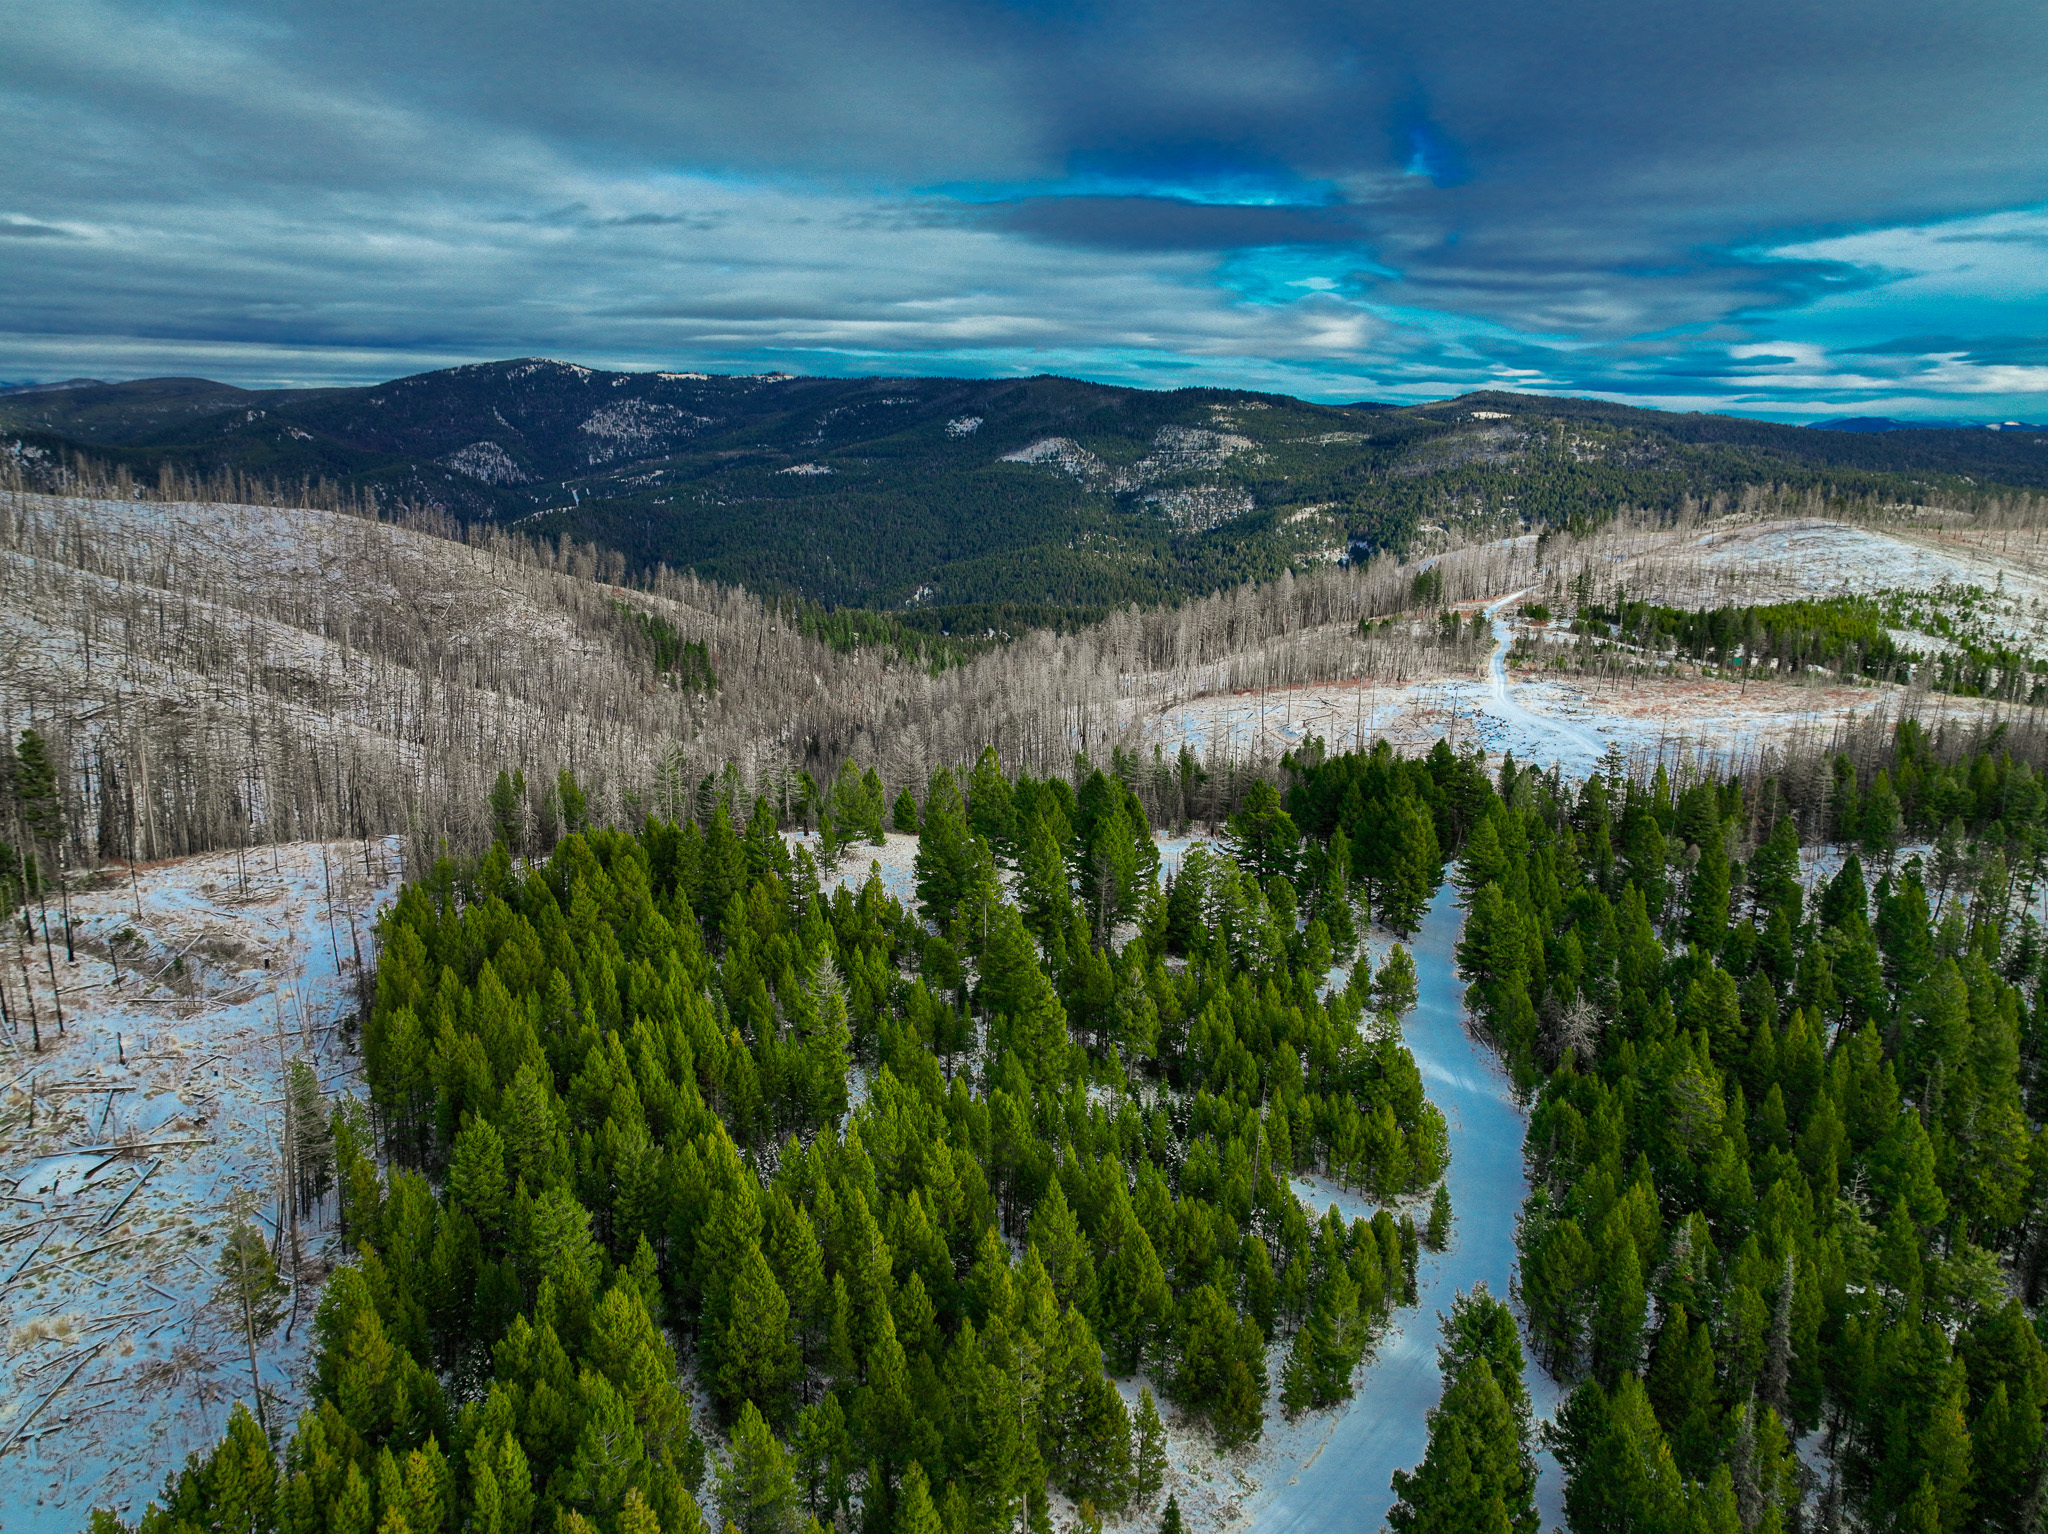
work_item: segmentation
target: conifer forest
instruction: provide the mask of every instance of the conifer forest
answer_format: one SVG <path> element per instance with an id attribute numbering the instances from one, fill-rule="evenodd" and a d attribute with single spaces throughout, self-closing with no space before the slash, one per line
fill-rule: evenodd
<path id="1" fill-rule="evenodd" d="M 1268 1389 L 1267 1344 L 1291 1338 L 1277 1387 L 1290 1412 L 1343 1401 L 1372 1337 L 1411 1296 L 1422 1233 L 1412 1217 L 1311 1215 L 1287 1183 L 1308 1167 L 1388 1201 L 1432 1186 L 1443 1169 L 1443 1126 L 1398 1035 L 1414 986 L 1404 953 L 1323 996 L 1322 977 L 1356 947 L 1354 878 L 1400 902 L 1435 883 L 1439 841 L 1486 786 L 1447 753 L 1427 772 L 1381 774 L 1415 839 L 1354 849 L 1342 827 L 1304 840 L 1271 786 L 1254 787 L 1230 823 L 1230 856 L 1194 855 L 1164 888 L 1144 808 L 1115 777 L 1011 781 L 988 751 L 965 786 L 939 771 L 918 806 L 917 905 L 908 910 L 873 881 L 824 896 L 809 852 L 789 854 L 766 798 L 626 831 L 583 826 L 573 779 L 558 784 L 571 823 L 549 854 L 516 870 L 506 841 L 467 865 L 443 859 L 387 915 L 364 1041 L 371 1103 L 331 1125 L 343 1230 L 358 1256 L 330 1282 L 315 1322 L 319 1397 L 273 1462 L 262 1427 L 240 1413 L 216 1455 L 176 1476 L 145 1531 L 246 1527 L 337 1534 L 426 1529 L 632 1531 L 735 1527 L 748 1534 L 821 1526 L 964 1531 L 1044 1526 L 1054 1490 L 1088 1522 L 1158 1501 L 1165 1434 L 1149 1384 L 1131 1411 L 1113 1381 L 1142 1374 L 1223 1448 L 1258 1437 Z M 676 1384 L 678 1347 L 688 1349 L 710 1411 L 700 1418 Z"/>
<path id="2" fill-rule="evenodd" d="M 2048 1534 L 2048 0 L 1220 0 L 0 0 L 0 1534 Z"/>
<path id="3" fill-rule="evenodd" d="M 148 1464 L 134 1500 L 76 1510 L 102 1534 L 1276 1534 L 1272 1481 L 1323 1474 L 1396 1533 L 1763 1534 L 1842 1530 L 2030 1534 L 2048 1511 L 2048 937 L 2048 739 L 2019 637 L 1976 672 L 1918 664 L 1896 594 L 1808 601 L 1699 552 L 1722 527 L 1802 529 L 1789 499 L 1477 544 L 1405 565 L 1391 555 L 953 652 L 558 543 L 317 509 L 18 494 L 0 504 L 7 726 L 0 862 L 12 909 L 0 978 L 10 1144 L 90 1158 L 76 1191 L 8 1172 L 22 1221 L 0 1292 L 108 1251 L 156 1252 L 123 1213 L 219 1109 L 106 1130 L 132 1058 L 255 1075 L 267 1141 L 215 1223 L 183 1236 L 215 1341 L 203 1443 Z M 198 896 L 161 878 L 205 864 L 208 898 L 246 908 L 302 868 L 302 915 L 331 958 L 332 1016 L 295 1015 L 240 950 L 150 938 L 149 912 Z M 1452 1199 L 1460 1132 L 1419 1023 L 1444 998 L 1523 1139 L 1519 1216 L 1486 1230 Z M 1723 741 L 1621 732 L 1567 764 L 1588 721 L 1541 690 L 1598 673 L 1609 691 L 1866 700 Z M 0 1425 L 0 1473 L 62 1449 L 72 1378 L 117 1356 L 31 1314 L 12 1300 L 22 1406 Z M 1367 1486 L 1334 1425 L 1374 1417 L 1385 1370 L 1420 1342 L 1435 1403 Z M 1303 722 L 1308 687 L 1406 689 L 1446 723 L 1424 746 Z M 130 1029 L 144 1005 L 201 1032 L 214 996 L 256 1004 L 253 1054 L 190 1058 Z M 115 1161 L 134 1175 L 87 1241 L 46 1242 Z M 1978 550 L 2036 526 L 2007 508 L 1912 546 Z M 1176 718 L 1219 698 L 1258 712 L 1257 734 L 1172 735 Z M 135 1377 L 172 1391 L 197 1344 Z M 62 1106 L 101 1044 L 91 1111 Z M 1951 624 L 1979 637 L 2003 587 Z M 1843 520 L 1829 537 L 1906 539 Z M 1495 1240 L 1496 1270 L 1454 1265 Z"/>

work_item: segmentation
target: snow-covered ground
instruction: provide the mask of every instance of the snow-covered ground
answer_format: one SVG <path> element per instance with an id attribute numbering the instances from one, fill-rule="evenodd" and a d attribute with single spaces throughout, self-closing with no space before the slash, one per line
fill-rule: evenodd
<path id="1" fill-rule="evenodd" d="M 888 831 L 882 845 L 874 845 L 863 839 L 841 843 L 835 869 L 829 875 L 820 867 L 820 884 L 827 892 L 840 885 L 857 891 L 873 872 L 878 872 L 885 892 L 913 909 L 916 902 L 914 863 L 919 839 L 913 834 Z M 821 841 L 816 832 L 786 832 L 783 839 L 792 848 L 803 847 L 816 859 Z"/>
<path id="2" fill-rule="evenodd" d="M 873 873 L 879 875 L 885 892 L 913 910 L 916 906 L 915 865 L 919 839 L 912 834 L 889 831 L 880 847 L 864 841 L 843 844 L 837 865 L 830 877 L 821 873 L 821 885 L 827 890 L 841 886 L 857 891 Z M 1153 838 L 1160 857 L 1159 876 L 1163 880 L 1175 873 L 1188 850 L 1195 845 L 1214 845 L 1212 839 L 1199 834 L 1171 835 L 1157 832 Z M 803 847 L 816 857 L 819 842 L 816 833 L 786 832 L 783 839 L 792 848 Z M 1006 888 L 1014 888 L 1015 874 L 1000 870 L 999 875 Z"/>
<path id="3" fill-rule="evenodd" d="M 1184 744 L 1218 757 L 1271 759 L 1317 736 L 1333 751 L 1356 749 L 1383 738 L 1405 755 L 1425 751 L 1441 737 L 1460 747 L 1477 742 L 1494 758 L 1512 749 L 1518 761 L 1563 765 L 1568 775 L 1583 775 L 1613 745 L 1627 758 L 1659 754 L 1737 757 L 1748 747 L 1782 743 L 1797 735 L 1829 735 L 1838 723 L 1877 708 L 1899 709 L 1904 689 L 1769 681 L 1736 682 L 1694 677 L 1625 676 L 1617 680 L 1507 667 L 1505 643 L 1498 643 L 1486 674 L 1421 680 L 1399 685 L 1336 681 L 1195 698 L 1167 709 L 1150 721 L 1148 734 L 1172 754 Z M 1915 695 L 1920 713 L 1975 719 L 1992 711 L 1986 702 L 1936 695 Z M 1507 625 L 1496 619 L 1497 638 Z"/>
<path id="4" fill-rule="evenodd" d="M 1663 558 L 1695 558 L 1706 571 L 1738 576 L 1751 603 L 1830 595 L 1930 589 L 1944 584 L 1979 587 L 2003 594 L 2014 606 L 2010 634 L 2016 638 L 2040 638 L 2048 627 L 2048 570 L 2037 565 L 2041 555 L 2031 529 L 1997 546 L 1981 537 L 1902 528 L 1894 533 L 1827 521 L 1765 522 L 1708 532 L 1663 554 Z"/>
<path id="5" fill-rule="evenodd" d="M 34 1051 L 13 933 L 0 946 L 13 1029 L 0 1039 L 0 1415 L 0 1530 L 78 1530 L 96 1505 L 137 1513 L 170 1470 L 219 1439 L 232 1405 L 253 1395 L 242 1331 L 214 1302 L 217 1260 L 237 1193 L 255 1194 L 257 1222 L 274 1241 L 282 1060 L 308 1057 L 329 1096 L 359 1087 L 359 1056 L 336 1022 L 353 1011 L 357 951 L 370 961 L 371 921 L 396 888 L 396 844 L 332 843 L 259 848 L 108 872 L 72 898 L 78 960 L 68 963 L 53 906 L 55 997 L 39 936 L 28 957 L 41 1052 Z M 290 1422 L 302 1404 L 313 1308 L 332 1259 L 332 1198 L 301 1235 L 300 1287 L 258 1360 L 275 1421 Z"/>

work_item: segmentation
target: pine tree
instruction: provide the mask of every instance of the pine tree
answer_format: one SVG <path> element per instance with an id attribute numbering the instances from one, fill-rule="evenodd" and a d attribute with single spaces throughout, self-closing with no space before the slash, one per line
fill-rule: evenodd
<path id="1" fill-rule="evenodd" d="M 993 1015 L 991 1047 L 1014 1052 L 1027 1075 L 1035 1081 L 1050 1081 L 1064 1075 L 1068 1044 L 1067 1016 L 1044 972 L 1015 908 L 1004 904 L 994 911 L 982 964 L 981 1002 Z"/>
<path id="2" fill-rule="evenodd" d="M 1218 1443 L 1227 1449 L 1254 1440 L 1259 1433 L 1266 1386 L 1263 1340 L 1254 1321 L 1237 1318 L 1213 1283 L 1195 1289 L 1184 1302 L 1174 1387 L 1175 1397 L 1192 1410 L 1207 1417 Z"/>
<path id="3" fill-rule="evenodd" d="M 1568 1526 L 1575 1531 L 1684 1529 L 1688 1524 L 1685 1485 L 1638 1379 L 1626 1375 L 1612 1397 L 1594 1379 L 1583 1382 L 1564 1403 L 1546 1439 L 1566 1477 L 1564 1503 Z"/>
<path id="4" fill-rule="evenodd" d="M 771 1424 L 786 1420 L 790 1409 L 789 1391 L 801 1374 L 801 1360 L 792 1329 L 789 1304 L 758 1246 L 748 1247 L 731 1282 L 726 1304 L 730 1318 L 717 1350 L 717 1390 L 721 1404 L 729 1414 L 744 1402 L 756 1407 Z"/>
<path id="5" fill-rule="evenodd" d="M 1165 1429 L 1148 1385 L 1141 1388 L 1135 1424 L 1135 1441 L 1132 1459 L 1132 1497 L 1138 1508 L 1149 1508 L 1163 1486 L 1166 1464 Z"/>
<path id="6" fill-rule="evenodd" d="M 886 1464 L 899 1463 L 911 1450 L 916 1419 L 907 1360 L 895 1330 L 893 1317 L 884 1312 L 865 1359 L 865 1383 L 854 1398 L 852 1417 L 857 1439 L 871 1458 Z"/>
<path id="7" fill-rule="evenodd" d="M 1976 1469 L 1976 1515 L 1985 1528 L 2015 1534 L 2026 1528 L 2031 1504 L 2040 1493 L 2043 1428 L 2032 1377 L 2022 1375 L 2011 1393 L 2003 1381 L 1993 1387 L 1970 1432 Z"/>
<path id="8" fill-rule="evenodd" d="M 448 1189 L 454 1201 L 468 1211 L 487 1240 L 503 1226 L 509 1200 L 504 1141 L 490 1120 L 479 1115 L 466 1117 L 450 1158 Z"/>
<path id="9" fill-rule="evenodd" d="M 1636 1244 L 1628 1226 L 1618 1211 L 1604 1222 L 1598 1248 L 1599 1283 L 1593 1320 L 1592 1351 L 1594 1372 L 1611 1389 L 1624 1373 L 1632 1373 L 1639 1367 L 1646 1296 Z"/>
<path id="10" fill-rule="evenodd" d="M 797 1499 L 795 1480 L 788 1456 L 751 1400 L 742 1406 L 729 1440 L 729 1456 L 718 1472 L 717 1491 L 720 1516 L 743 1534 L 794 1534 Z"/>
<path id="11" fill-rule="evenodd" d="M 914 1460 L 905 1471 L 898 1490 L 893 1534 L 943 1534 L 943 1526 L 930 1492 L 929 1483 L 921 1464 Z"/>
<path id="12" fill-rule="evenodd" d="M 1799 876 L 1799 842 L 1796 828 L 1790 818 L 1780 816 L 1751 860 L 1748 868 L 1755 914 L 1762 918 L 1776 911 L 1785 911 L 1789 921 L 1797 923 L 1801 896 Z"/>
<path id="13" fill-rule="evenodd" d="M 927 792 L 915 868 L 920 917 L 942 932 L 948 927 L 965 894 L 972 861 L 971 835 L 959 789 L 950 771 L 941 769 L 932 776 Z"/>
<path id="14" fill-rule="evenodd" d="M 1475 1359 L 1448 1385 L 1440 1402 L 1429 1414 L 1429 1437 L 1423 1460 L 1414 1471 L 1395 1471 L 1391 1484 L 1397 1500 L 1385 1517 L 1396 1534 L 1534 1534 L 1540 1525 L 1533 1504 L 1533 1486 L 1524 1470 L 1514 1417 L 1485 1359 Z"/>
<path id="15" fill-rule="evenodd" d="M 1227 842 L 1240 864 L 1262 880 L 1275 877 L 1292 878 L 1295 872 L 1300 834 L 1293 819 L 1282 807 L 1277 789 L 1262 779 L 1251 784 L 1238 811 L 1228 819 Z"/>
<path id="16" fill-rule="evenodd" d="M 1065 1310 L 1043 1356 L 1039 1417 L 1040 1451 L 1053 1482 L 1074 1501 L 1088 1500 L 1103 1508 L 1118 1508 L 1128 1499 L 1131 1470 L 1131 1433 L 1128 1414 L 1114 1385 L 1102 1375 L 1100 1355 L 1086 1322 L 1078 1311 Z"/>
<path id="17" fill-rule="evenodd" d="M 1046 1194 L 1032 1214 L 1027 1239 L 1045 1265 L 1060 1304 L 1076 1306 L 1085 1313 L 1094 1313 L 1096 1300 L 1096 1277 L 1089 1245 L 1068 1202 L 1058 1177 L 1051 1179 Z"/>
<path id="18" fill-rule="evenodd" d="M 509 773 L 502 769 L 498 773 L 490 798 L 493 836 L 515 858 L 522 854 L 524 843 L 523 804 L 523 782 L 517 785 Z"/>
<path id="19" fill-rule="evenodd" d="M 215 1265 L 222 1281 L 215 1296 L 244 1338 L 258 1422 L 268 1431 L 266 1395 L 258 1370 L 257 1348 L 282 1319 L 281 1301 L 286 1289 L 261 1234 L 248 1218 L 254 1204 L 246 1195 L 238 1199 L 234 1210 L 238 1217 Z"/>
<path id="20" fill-rule="evenodd" d="M 1432 1251 L 1443 1251 L 1447 1245 L 1450 1237 L 1452 1222 L 1452 1209 L 1447 1180 L 1438 1183 L 1433 1196 L 1424 1241 Z"/>
<path id="21" fill-rule="evenodd" d="M 1717 822 L 1707 830 L 1700 842 L 1688 892 L 1686 936 L 1709 953 L 1718 951 L 1728 927 L 1730 888 L 1730 870 L 1720 828 Z"/>
<path id="22" fill-rule="evenodd" d="M 994 747 L 985 746 L 970 777 L 967 793 L 969 827 L 999 851 L 1006 851 L 1014 845 L 1018 828 L 1012 786 L 1004 775 Z"/>
<path id="23" fill-rule="evenodd" d="M 565 767 L 558 772 L 556 787 L 557 797 L 561 810 L 565 835 L 579 835 L 589 829 L 589 819 L 587 797 L 570 770 Z"/>
<path id="24" fill-rule="evenodd" d="M 1096 1279 L 1096 1302 L 1105 1348 L 1113 1368 L 1120 1374 L 1134 1373 L 1147 1358 L 1156 1357 L 1165 1339 L 1173 1303 L 1165 1271 L 1149 1236 L 1131 1208 L 1129 1197 L 1118 1178 L 1100 1237 L 1108 1251 Z"/>
<path id="25" fill-rule="evenodd" d="M 162 1507 L 151 1502 L 139 1523 L 140 1534 L 184 1534 L 193 1529 L 262 1533 L 273 1528 L 278 1499 L 277 1473 L 269 1438 L 256 1420 L 238 1402 L 231 1411 L 226 1435 L 206 1459 L 192 1454 L 184 1468 L 167 1479 Z M 114 1534 L 125 1529 L 112 1514 L 93 1514 L 92 1534 Z"/>
<path id="26" fill-rule="evenodd" d="M 1406 935 L 1415 931 L 1441 877 L 1442 861 L 1434 821 L 1426 807 L 1413 794 L 1403 794 L 1394 801 L 1385 871 L 1376 893 L 1375 904 L 1383 921 L 1396 932 Z"/>
<path id="27" fill-rule="evenodd" d="M 835 1519 L 846 1498 L 852 1441 L 837 1393 L 828 1390 L 818 1402 L 804 1408 L 799 1414 L 792 1447 L 803 1490 L 804 1502 L 813 1518 Z"/>
<path id="28" fill-rule="evenodd" d="M 1418 981 L 1413 959 L 1403 945 L 1395 944 L 1370 985 L 1374 1008 L 1383 1016 L 1398 1021 L 1415 1006 L 1418 994 Z"/>

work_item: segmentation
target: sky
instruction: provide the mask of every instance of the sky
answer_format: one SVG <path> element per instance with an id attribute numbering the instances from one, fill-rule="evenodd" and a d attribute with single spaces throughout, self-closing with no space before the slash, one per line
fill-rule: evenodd
<path id="1" fill-rule="evenodd" d="M 603 367 L 854 374 L 1062 374 L 1155 387 L 1218 384 L 1326 399 L 1413 401 L 1496 387 L 1801 420 L 1856 413 L 1979 420 L 2048 418 L 2048 18 L 2040 1 L 1459 0 L 1459 4 L 1041 0 L 683 3 L 642 0 L 203 0 L 12 0 L 0 26 L 0 381 L 194 374 L 247 385 L 362 383 L 468 361 L 541 354 Z"/>

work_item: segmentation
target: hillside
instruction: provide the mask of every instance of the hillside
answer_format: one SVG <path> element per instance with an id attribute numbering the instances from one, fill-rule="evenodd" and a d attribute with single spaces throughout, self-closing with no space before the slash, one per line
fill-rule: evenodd
<path id="1" fill-rule="evenodd" d="M 1140 391 L 1049 377 L 1002 380 L 626 374 L 533 359 L 447 369 L 368 388 L 253 391 L 182 377 L 0 394 L 0 424 L 30 475 L 79 451 L 146 482 L 232 475 L 284 485 L 327 481 L 339 492 L 605 545 L 642 570 L 662 564 L 764 593 L 897 610 L 932 628 L 1017 627 L 1117 605 L 1171 600 L 1375 550 L 1422 552 L 1493 528 L 1582 525 L 1628 505 L 1667 510 L 1764 484 L 1877 500 L 1971 499 L 2003 489 L 2048 489 L 2048 437 L 2036 432 L 1826 431 L 1711 415 L 1676 415 L 1592 401 L 1487 393 L 1420 407 L 1330 406 L 1229 390 Z"/>
<path id="2" fill-rule="evenodd" d="M 827 782 L 849 754 L 879 769 L 893 791 L 995 744 L 1006 760 L 1040 773 L 1071 768 L 1075 752 L 1142 748 L 1141 709 L 1198 694 L 1357 673 L 1410 675 L 1421 652 L 1402 635 L 1361 640 L 1354 626 L 1406 606 L 1411 575 L 1386 558 L 1058 634 L 1042 629 L 946 670 L 882 644 L 833 648 L 743 591 L 671 575 L 645 588 L 618 586 L 622 557 L 575 545 L 539 557 L 531 544 L 479 527 L 462 543 L 419 529 L 309 508 L 81 499 L 0 495 L 0 730 L 39 729 L 51 742 L 71 859 L 158 858 L 305 838 L 406 834 L 414 858 L 490 844 L 489 793 L 500 769 L 525 773 L 529 815 L 547 817 L 546 790 L 565 767 L 582 780 L 594 820 L 634 823 L 645 810 L 680 808 L 730 762 L 740 787 L 792 804 L 803 771 Z M 1444 594 L 1455 599 L 1497 588 L 1503 578 L 1494 552 L 1477 548 L 1444 560 Z"/>

